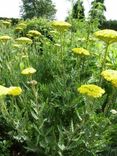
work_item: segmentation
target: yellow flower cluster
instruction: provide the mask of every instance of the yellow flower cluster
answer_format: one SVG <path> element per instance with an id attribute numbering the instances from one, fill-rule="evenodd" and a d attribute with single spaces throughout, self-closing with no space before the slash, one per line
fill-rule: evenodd
<path id="1" fill-rule="evenodd" d="M 115 70 L 106 70 L 104 71 L 100 74 L 104 77 L 103 78 L 112 83 L 113 86 L 117 87 L 117 71 Z"/>
<path id="2" fill-rule="evenodd" d="M 22 28 L 26 28 L 27 25 L 24 23 L 22 22 L 17 25 Z"/>
<path id="3" fill-rule="evenodd" d="M 89 51 L 83 48 L 73 48 L 72 51 L 76 54 L 82 55 L 86 55 L 86 56 L 90 55 Z"/>
<path id="4" fill-rule="evenodd" d="M 63 32 L 72 26 L 70 25 L 72 24 L 67 23 L 69 22 L 59 21 L 53 21 L 52 26 L 56 29 L 61 32 Z"/>
<path id="5" fill-rule="evenodd" d="M 6 87 L 0 85 L 0 96 L 7 95 L 8 91 Z"/>
<path id="6" fill-rule="evenodd" d="M 23 31 L 25 29 L 27 25 L 24 23 L 22 22 L 20 23 L 16 26 L 15 31 L 18 32 Z"/>
<path id="7" fill-rule="evenodd" d="M 11 39 L 11 37 L 7 35 L 3 36 L 0 36 L 0 41 L 5 42 L 6 42 Z"/>
<path id="8" fill-rule="evenodd" d="M 20 95 L 22 93 L 22 89 L 20 87 L 12 86 L 8 88 L 0 85 L 0 96 L 10 95 L 15 96 Z"/>
<path id="9" fill-rule="evenodd" d="M 37 70 L 31 67 L 24 69 L 21 73 L 24 75 L 31 75 L 35 73 L 36 71 Z"/>
<path id="10" fill-rule="evenodd" d="M 6 21 L 4 20 L 2 21 L 3 25 L 7 26 L 7 27 L 11 25 L 11 22 L 10 21 Z"/>
<path id="11" fill-rule="evenodd" d="M 105 30 L 101 30 L 94 33 L 95 36 L 101 40 L 102 40 L 107 43 L 109 44 L 115 42 L 117 42 L 117 31 L 108 29 L 103 29 Z"/>
<path id="12" fill-rule="evenodd" d="M 105 90 L 98 86 L 93 84 L 88 84 L 86 85 L 82 85 L 82 86 L 78 88 L 78 92 L 82 94 L 84 94 L 88 96 L 90 96 L 96 98 L 101 97 L 105 92 Z"/>
<path id="13" fill-rule="evenodd" d="M 18 44 L 32 44 L 32 40 L 26 37 L 19 37 L 21 38 L 17 38 L 16 41 Z"/>
<path id="14" fill-rule="evenodd" d="M 22 93 L 22 89 L 20 87 L 16 87 L 12 86 L 13 87 L 9 87 L 8 90 L 8 95 L 16 96 L 21 94 Z"/>
<path id="15" fill-rule="evenodd" d="M 16 29 L 14 30 L 18 32 L 23 31 L 23 28 L 18 26 L 19 27 L 14 28 Z"/>
<path id="16" fill-rule="evenodd" d="M 34 37 L 41 36 L 41 33 L 39 31 L 35 30 L 30 30 L 27 35 Z"/>

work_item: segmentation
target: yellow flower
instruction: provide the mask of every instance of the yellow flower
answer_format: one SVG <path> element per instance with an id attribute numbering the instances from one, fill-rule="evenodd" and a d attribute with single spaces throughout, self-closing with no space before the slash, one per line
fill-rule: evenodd
<path id="1" fill-rule="evenodd" d="M 104 77 L 103 78 L 112 83 L 113 86 L 117 87 L 117 70 L 106 70 L 104 71 L 100 74 Z"/>
<path id="2" fill-rule="evenodd" d="M 19 27 L 14 28 L 16 29 L 14 30 L 18 32 L 23 31 L 23 28 L 18 26 Z"/>
<path id="3" fill-rule="evenodd" d="M 2 23 L 6 26 L 10 26 L 11 24 L 11 22 L 9 21 L 2 21 Z"/>
<path id="4" fill-rule="evenodd" d="M 112 81 L 113 79 L 117 79 L 117 71 L 115 70 L 104 70 L 106 71 L 102 71 L 101 74 L 104 78 L 105 79 L 108 81 Z"/>
<path id="5" fill-rule="evenodd" d="M 90 55 L 89 51 L 83 48 L 73 48 L 72 50 L 75 54 L 86 55 L 86 56 Z"/>
<path id="6" fill-rule="evenodd" d="M 35 30 L 30 30 L 28 33 L 28 34 L 34 36 L 32 37 L 41 36 L 41 33 L 39 31 Z"/>
<path id="7" fill-rule="evenodd" d="M 0 96 L 2 96 L 7 95 L 8 91 L 8 88 L 5 87 L 0 85 Z"/>
<path id="8" fill-rule="evenodd" d="M 36 71 L 37 70 L 31 67 L 24 69 L 21 73 L 24 75 L 30 75 L 35 73 Z"/>
<path id="9" fill-rule="evenodd" d="M 88 84 L 90 85 L 82 85 L 82 86 L 78 88 L 78 92 L 82 94 L 84 94 L 88 96 L 90 96 L 96 98 L 101 97 L 105 92 L 105 90 L 104 90 L 100 87 L 96 85 L 92 84 Z"/>
<path id="10" fill-rule="evenodd" d="M 114 87 L 117 87 L 117 78 L 113 78 L 111 82 Z"/>
<path id="11" fill-rule="evenodd" d="M 0 36 L 0 41 L 6 42 L 11 39 L 11 37 L 7 35 L 3 36 Z"/>
<path id="12" fill-rule="evenodd" d="M 17 43 L 22 44 L 32 44 L 32 40 L 26 37 L 19 37 L 21 38 L 17 38 L 16 41 Z"/>
<path id="13" fill-rule="evenodd" d="M 58 31 L 62 32 L 66 30 L 71 27 L 71 24 L 68 23 L 63 21 L 53 21 L 52 26 L 58 30 Z"/>
<path id="14" fill-rule="evenodd" d="M 17 96 L 21 94 L 22 93 L 22 89 L 19 87 L 12 86 L 8 88 L 8 94 L 7 92 L 8 95 Z"/>
<path id="15" fill-rule="evenodd" d="M 22 22 L 23 23 L 19 23 L 18 26 L 18 27 L 25 28 L 26 28 L 27 25 L 26 24 Z"/>
<path id="16" fill-rule="evenodd" d="M 117 42 L 117 31 L 108 29 L 103 29 L 105 30 L 101 30 L 94 33 L 95 36 L 101 40 L 102 40 L 107 43 L 109 44 L 115 42 Z"/>

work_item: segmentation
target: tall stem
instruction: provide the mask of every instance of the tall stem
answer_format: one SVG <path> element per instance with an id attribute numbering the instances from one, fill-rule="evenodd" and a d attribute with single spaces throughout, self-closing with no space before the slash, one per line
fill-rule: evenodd
<path id="1" fill-rule="evenodd" d="M 103 70 L 105 70 L 106 59 L 108 52 L 109 44 L 107 42 L 104 55 L 101 68 L 100 70 L 100 74 Z M 99 84 L 100 86 L 102 82 L 102 77 L 100 75 Z"/>

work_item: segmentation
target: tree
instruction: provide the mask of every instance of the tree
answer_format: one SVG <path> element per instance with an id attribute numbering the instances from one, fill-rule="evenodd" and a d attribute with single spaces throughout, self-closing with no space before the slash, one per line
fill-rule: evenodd
<path id="1" fill-rule="evenodd" d="M 78 0 L 74 3 L 72 13 L 72 17 L 76 19 L 83 19 L 85 16 L 84 11 L 83 2 L 80 0 Z"/>
<path id="2" fill-rule="evenodd" d="M 23 3 L 21 7 L 21 12 L 22 16 L 24 19 L 28 18 L 30 19 L 34 17 L 44 17 L 50 19 L 54 18 L 54 16 L 56 12 L 55 6 L 52 2 L 52 0 L 22 0 L 22 4 Z"/>
<path id="3" fill-rule="evenodd" d="M 89 12 L 89 16 L 91 21 L 93 21 L 98 20 L 98 21 L 100 24 L 104 22 L 103 21 L 107 20 L 106 19 L 104 15 L 104 11 L 106 11 L 105 5 L 104 4 L 104 0 L 95 0 L 91 3 L 91 7 L 92 6 L 90 11 Z"/>

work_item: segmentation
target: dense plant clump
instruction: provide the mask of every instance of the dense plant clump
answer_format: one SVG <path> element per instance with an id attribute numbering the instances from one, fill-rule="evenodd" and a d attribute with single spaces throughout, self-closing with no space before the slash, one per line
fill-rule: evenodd
<path id="1" fill-rule="evenodd" d="M 117 58 L 117 32 L 109 29 L 99 30 L 96 25 L 87 21 L 80 21 L 74 20 L 65 22 L 61 21 L 49 21 L 45 19 L 35 18 L 34 19 L 25 21 L 21 20 L 16 26 L 12 26 L 9 21 L 2 22 L 0 26 L 0 130 L 0 156 L 82 156 L 117 156 L 117 133 Z"/>

